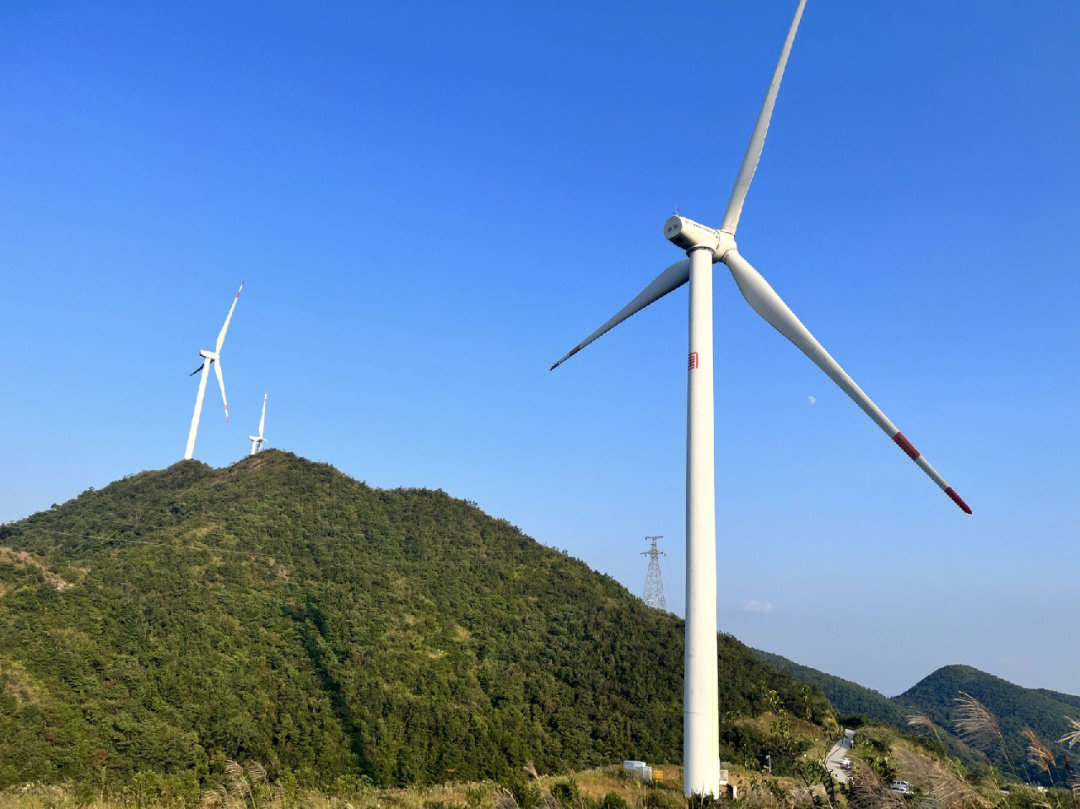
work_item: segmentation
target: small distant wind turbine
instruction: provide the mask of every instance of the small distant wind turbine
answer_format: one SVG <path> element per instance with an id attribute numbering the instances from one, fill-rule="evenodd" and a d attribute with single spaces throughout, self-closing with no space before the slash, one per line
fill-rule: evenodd
<path id="1" fill-rule="evenodd" d="M 264 392 L 264 401 L 262 407 L 262 413 L 259 424 L 259 432 L 257 436 L 249 434 L 249 438 L 252 442 L 251 455 L 257 454 L 262 448 L 264 441 L 263 435 L 264 429 L 266 405 L 267 396 L 268 392 Z"/>
<path id="2" fill-rule="evenodd" d="M 223 401 L 226 421 L 229 420 L 227 400 L 220 362 L 220 354 L 227 330 L 237 302 L 246 281 L 242 281 L 217 339 L 215 350 L 211 351 L 200 350 L 199 354 L 203 359 L 203 363 L 190 374 L 192 376 L 202 371 L 192 420 L 189 432 L 184 458 L 188 460 L 192 458 L 210 366 L 212 365 L 218 381 Z"/>
<path id="3" fill-rule="evenodd" d="M 688 282 L 690 288 L 687 435 L 686 625 L 684 695 L 684 794 L 717 797 L 719 792 L 714 451 L 712 288 L 712 264 L 724 263 L 752 309 L 803 352 L 843 390 L 964 512 L 971 514 L 971 509 L 824 349 L 765 280 L 737 251 L 734 236 L 748 189 L 758 162 L 782 76 L 806 1 L 800 0 L 754 129 L 719 231 L 678 215 L 668 218 L 663 229 L 666 237 L 690 256 L 666 269 L 619 312 L 552 366 L 552 370 L 596 339 L 643 308 Z"/>

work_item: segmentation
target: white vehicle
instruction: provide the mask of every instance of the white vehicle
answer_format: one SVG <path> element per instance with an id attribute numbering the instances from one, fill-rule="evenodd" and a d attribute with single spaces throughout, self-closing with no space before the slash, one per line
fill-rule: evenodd
<path id="1" fill-rule="evenodd" d="M 909 783 L 905 781 L 894 781 L 890 787 L 892 790 L 904 795 L 909 795 L 914 793 L 914 791 Z"/>
<path id="2" fill-rule="evenodd" d="M 853 768 L 853 764 L 850 758 L 846 757 L 840 759 L 839 764 L 840 767 L 845 770 L 850 770 Z"/>

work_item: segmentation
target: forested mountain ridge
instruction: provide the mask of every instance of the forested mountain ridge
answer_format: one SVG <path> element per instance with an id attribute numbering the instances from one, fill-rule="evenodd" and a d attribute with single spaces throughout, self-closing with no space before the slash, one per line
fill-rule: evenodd
<path id="1" fill-rule="evenodd" d="M 1080 718 L 1080 698 L 1044 689 L 1028 689 L 966 665 L 950 665 L 938 669 L 909 689 L 895 698 L 896 702 L 926 715 L 938 725 L 955 732 L 959 706 L 956 699 L 961 692 L 977 699 L 997 721 L 1001 743 L 983 751 L 1000 770 L 1026 780 L 1050 784 L 1055 778 L 1062 783 L 1068 754 L 1068 748 L 1058 741 L 1073 729 L 1066 717 Z M 1026 728 L 1033 730 L 1054 756 L 1054 762 L 1045 768 L 1029 760 L 1029 740 L 1020 733 Z"/>
<path id="2" fill-rule="evenodd" d="M 517 529 L 439 491 L 373 489 L 326 466 L 271 449 L 219 470 L 190 461 L 123 479 L 0 530 L 0 664 L 0 786 L 30 780 L 125 779 L 140 771 L 177 773 L 198 781 L 230 759 L 260 761 L 274 774 L 288 772 L 309 783 L 331 783 L 336 776 L 363 774 L 380 784 L 504 777 L 531 759 L 543 772 L 636 757 L 675 762 L 681 759 L 682 621 L 646 607 L 612 579 L 521 534 Z M 821 694 L 762 664 L 734 639 L 721 635 L 722 755 L 752 761 L 767 747 L 781 767 L 800 752 L 797 738 L 773 739 L 743 719 L 770 710 L 818 723 L 830 716 Z"/>
<path id="3" fill-rule="evenodd" d="M 799 664 L 775 654 L 753 650 L 759 659 L 805 683 L 820 688 L 841 720 L 859 718 L 890 725 L 911 734 L 936 741 L 943 752 L 975 768 L 988 760 L 1007 776 L 1021 780 L 1050 785 L 1063 782 L 1068 773 L 1069 749 L 1058 740 L 1074 729 L 1067 718 L 1080 719 L 1080 697 L 1044 689 L 1025 688 L 969 666 L 951 665 L 940 668 L 900 695 L 891 698 L 855 683 Z M 961 706 L 958 699 L 962 694 L 970 695 L 986 708 L 997 723 L 999 738 L 982 750 L 966 743 L 958 729 Z M 1032 730 L 1054 756 L 1054 762 L 1044 761 L 1043 767 L 1028 761 L 1030 740 L 1020 733 L 1026 728 Z M 909 724 L 909 717 L 923 715 L 934 723 L 935 728 Z"/>
<path id="4" fill-rule="evenodd" d="M 761 660 L 777 670 L 787 673 L 800 681 L 817 687 L 831 703 L 839 718 L 843 719 L 845 715 L 857 716 L 897 727 L 906 727 L 906 714 L 903 707 L 881 693 L 845 679 L 797 663 L 779 655 L 754 649 L 753 653 Z"/>

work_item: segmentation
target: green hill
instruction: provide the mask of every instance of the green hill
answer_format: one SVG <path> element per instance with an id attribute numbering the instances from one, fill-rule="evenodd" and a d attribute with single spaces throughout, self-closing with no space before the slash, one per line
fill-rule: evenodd
<path id="1" fill-rule="evenodd" d="M 1064 782 L 1065 775 L 1064 762 L 1069 750 L 1057 742 L 1071 729 L 1065 717 L 1080 718 L 1080 698 L 1043 689 L 1027 689 L 968 666 L 951 665 L 939 669 L 896 698 L 897 702 L 924 713 L 940 726 L 956 733 L 959 705 L 955 699 L 963 692 L 977 699 L 996 719 L 1000 733 L 1000 741 L 995 744 L 983 744 L 982 751 L 1004 774 L 1013 774 L 1022 779 L 1041 783 Z M 1033 730 L 1054 755 L 1055 764 L 1047 771 L 1028 761 L 1028 741 L 1020 733 L 1026 728 Z"/>
<path id="2" fill-rule="evenodd" d="M 830 702 L 841 721 L 846 717 L 856 717 L 898 727 L 906 727 L 907 713 L 902 706 L 878 692 L 853 682 L 794 662 L 779 655 L 754 649 L 753 653 L 766 664 L 820 690 Z"/>
<path id="3" fill-rule="evenodd" d="M 1027 689 L 968 666 L 954 665 L 939 669 L 899 696 L 890 698 L 858 684 L 796 663 L 779 655 L 753 650 L 758 659 L 804 683 L 815 686 L 825 695 L 842 721 L 856 717 L 893 726 L 909 734 L 934 742 L 932 746 L 971 767 L 978 768 L 986 759 L 1007 776 L 1034 783 L 1062 785 L 1067 776 L 1068 749 L 1057 741 L 1072 729 L 1065 717 L 1080 718 L 1080 697 L 1042 689 Z M 974 696 L 996 719 L 1002 739 L 981 749 L 965 742 L 957 727 L 960 692 Z M 1047 769 L 1028 762 L 1028 740 L 1020 734 L 1026 728 L 1032 729 L 1054 755 L 1055 762 Z M 922 726 L 908 726 L 908 716 L 924 714 L 937 726 L 934 731 Z M 1074 750 L 1074 761 L 1080 757 Z"/>
<path id="4" fill-rule="evenodd" d="M 196 787 L 229 759 L 262 762 L 272 774 L 318 785 L 361 774 L 382 785 L 509 777 L 529 759 L 543 772 L 633 758 L 675 762 L 681 759 L 682 624 L 675 617 L 648 609 L 615 581 L 438 491 L 373 489 L 323 465 L 270 450 L 220 470 L 191 461 L 136 475 L 0 529 L 0 786 L 29 781 L 123 782 L 142 772 L 166 773 Z M 820 723 L 830 712 L 820 693 L 761 663 L 737 640 L 721 636 L 722 755 L 738 762 L 771 752 L 775 768 L 791 767 L 802 746 L 791 733 L 774 739 L 748 718 L 770 711 Z"/>

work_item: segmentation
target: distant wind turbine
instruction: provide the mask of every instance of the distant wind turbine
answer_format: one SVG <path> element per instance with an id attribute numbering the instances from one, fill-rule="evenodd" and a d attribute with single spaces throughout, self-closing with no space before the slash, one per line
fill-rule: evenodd
<path id="1" fill-rule="evenodd" d="M 734 237 L 746 194 L 759 160 L 779 86 L 806 1 L 800 0 L 755 126 L 719 231 L 678 215 L 668 218 L 663 229 L 666 237 L 689 255 L 665 270 L 619 312 L 552 366 L 551 370 L 630 316 L 689 281 L 690 288 L 687 435 L 686 624 L 684 696 L 684 793 L 688 796 L 719 796 L 714 445 L 712 291 L 712 264 L 725 263 L 750 307 L 819 366 L 966 514 L 971 509 L 824 349 L 765 280 L 737 251 Z"/>
<path id="2" fill-rule="evenodd" d="M 246 281 L 242 281 L 217 339 L 215 350 L 211 351 L 200 350 L 199 354 L 203 359 L 203 363 L 190 374 L 192 376 L 202 370 L 195 406 L 188 437 L 184 458 L 192 459 L 210 365 L 212 365 L 218 381 L 223 401 L 226 421 L 229 420 L 227 400 L 220 362 L 220 354 L 227 330 L 237 302 Z"/>
<path id="3" fill-rule="evenodd" d="M 262 448 L 264 441 L 263 434 L 264 430 L 265 416 L 267 396 L 268 392 L 264 392 L 264 401 L 262 407 L 262 413 L 259 424 L 259 431 L 257 436 L 249 434 L 249 438 L 252 442 L 251 455 L 257 454 Z"/>

